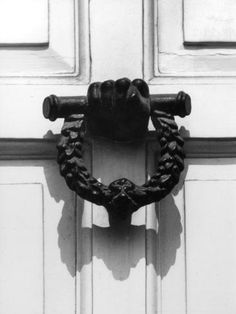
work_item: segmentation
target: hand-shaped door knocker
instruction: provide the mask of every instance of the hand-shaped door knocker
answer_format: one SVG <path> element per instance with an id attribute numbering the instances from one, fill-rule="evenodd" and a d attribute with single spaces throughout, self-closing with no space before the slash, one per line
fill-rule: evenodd
<path id="1" fill-rule="evenodd" d="M 58 152 L 57 160 L 60 168 L 60 173 L 64 177 L 69 188 L 85 199 L 98 205 L 104 206 L 113 219 L 125 219 L 141 207 L 150 203 L 159 201 L 167 195 L 179 181 L 180 174 L 184 167 L 184 161 L 183 140 L 178 131 L 178 127 L 174 120 L 174 115 L 185 116 L 191 113 L 191 101 L 189 96 L 182 91 L 177 94 L 161 95 L 149 95 L 149 87 L 142 79 L 137 79 L 131 82 L 127 77 L 115 81 L 110 80 L 91 84 L 88 89 L 87 96 L 71 97 L 58 97 L 51 95 L 44 100 L 43 107 L 43 115 L 52 121 L 58 118 L 66 118 L 61 133 L 61 138 L 57 146 Z M 107 137 L 117 141 L 130 141 L 144 137 L 147 132 L 149 117 L 151 117 L 161 149 L 159 162 L 156 171 L 150 179 L 142 185 L 137 185 L 125 177 L 114 181 L 107 186 L 100 182 L 90 174 L 86 168 L 82 155 L 82 148 L 84 135 L 87 129 L 94 134 Z"/>

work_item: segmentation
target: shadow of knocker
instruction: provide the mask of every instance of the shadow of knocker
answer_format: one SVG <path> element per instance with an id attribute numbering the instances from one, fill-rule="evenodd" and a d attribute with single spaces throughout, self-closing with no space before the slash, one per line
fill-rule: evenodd
<path id="1" fill-rule="evenodd" d="M 60 141 L 57 146 L 60 171 L 70 189 L 74 191 L 83 198 L 98 205 L 104 206 L 108 211 L 111 223 L 129 219 L 133 213 L 141 207 L 151 203 L 159 201 L 167 195 L 179 181 L 180 174 L 184 167 L 184 161 L 183 140 L 178 131 L 178 127 L 174 120 L 173 115 L 185 116 L 189 114 L 191 110 L 190 97 L 182 91 L 177 95 L 149 95 L 149 87 L 142 79 L 131 81 L 125 78 L 115 81 L 106 81 L 102 83 L 94 83 L 89 86 L 87 97 L 62 97 L 50 96 L 44 100 L 44 116 L 53 120 L 58 117 L 66 117 L 62 128 Z M 87 131 L 100 136 L 104 136 L 116 141 L 132 141 L 145 137 L 150 116 L 156 131 L 156 135 L 161 147 L 160 158 L 156 171 L 149 180 L 142 185 L 137 185 L 125 177 L 114 181 L 107 186 L 100 182 L 89 173 L 84 163 L 82 151 L 84 136 Z"/>
<path id="2" fill-rule="evenodd" d="M 55 172 L 55 166 L 45 166 L 44 170 L 48 187 L 51 197 L 58 203 L 64 201 L 62 212 L 57 228 L 58 234 L 58 245 L 60 249 L 61 260 L 72 277 L 76 277 L 76 271 L 81 272 L 84 266 L 90 264 L 94 257 L 103 261 L 107 268 L 112 274 L 115 280 L 123 281 L 128 278 L 132 269 L 136 268 L 138 264 L 142 259 L 146 259 L 146 264 L 154 267 L 156 274 L 162 278 L 166 276 L 169 270 L 175 262 L 177 251 L 181 243 L 181 234 L 183 230 L 181 222 L 181 217 L 172 195 L 168 195 L 162 202 L 161 209 L 157 205 L 155 209 L 156 214 L 154 219 L 158 221 L 158 230 L 148 228 L 144 225 L 133 225 L 126 221 L 120 221 L 119 224 L 102 227 L 94 224 L 90 227 L 84 226 L 83 221 L 84 209 L 84 200 L 78 197 L 77 202 L 78 211 L 76 213 L 74 196 L 72 191 L 67 191 L 64 183 Z M 92 253 L 87 249 L 83 250 L 78 248 L 81 244 L 84 248 L 89 240 L 94 242 Z M 145 242 L 147 241 L 153 245 L 149 250 L 153 253 L 146 256 Z M 175 195 L 182 186 L 181 181 L 173 191 Z M 127 253 L 130 247 L 132 251 L 127 260 Z"/>

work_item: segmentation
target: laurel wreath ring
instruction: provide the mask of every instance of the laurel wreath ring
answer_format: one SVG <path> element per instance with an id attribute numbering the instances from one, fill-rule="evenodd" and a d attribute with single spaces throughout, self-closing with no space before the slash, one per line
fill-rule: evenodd
<path id="1" fill-rule="evenodd" d="M 125 219 L 141 207 L 150 203 L 159 201 L 167 195 L 179 181 L 181 171 L 184 169 L 184 159 L 185 155 L 183 149 L 184 142 L 178 131 L 178 127 L 173 116 L 162 111 L 154 110 L 151 114 L 151 118 L 156 131 L 157 138 L 160 144 L 160 159 L 158 163 L 156 171 L 147 182 L 140 186 L 125 178 L 118 179 L 110 183 L 108 186 L 100 182 L 90 174 L 85 165 L 82 152 L 84 137 L 86 130 L 86 117 L 83 115 L 72 115 L 66 118 L 61 133 L 61 138 L 57 146 L 58 154 L 57 161 L 59 165 L 60 171 L 70 189 L 76 192 L 80 197 L 91 202 L 105 207 L 110 215 L 116 218 Z"/>

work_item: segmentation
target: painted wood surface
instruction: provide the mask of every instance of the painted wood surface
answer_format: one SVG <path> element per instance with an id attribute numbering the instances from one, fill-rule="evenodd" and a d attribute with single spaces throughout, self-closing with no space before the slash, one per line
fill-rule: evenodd
<path id="1" fill-rule="evenodd" d="M 222 313 L 233 314 L 236 308 L 236 304 L 234 296 L 236 287 L 236 276 L 235 272 L 236 256 L 236 251 L 234 241 L 236 236 L 235 231 L 235 210 L 236 200 L 235 195 L 236 181 L 228 178 L 226 181 L 217 178 L 217 180 L 197 181 L 189 181 L 185 184 L 186 204 L 186 240 L 187 282 L 187 295 L 188 313 L 197 313 L 201 312 L 212 313 Z"/>
<path id="2" fill-rule="evenodd" d="M 214 1 L 214 11 L 224 19 L 214 24 L 214 30 L 208 29 L 209 17 L 194 15 L 195 20 L 189 18 L 194 8 L 191 0 L 176 0 L 174 6 L 171 0 L 122 0 L 61 1 L 53 0 L 49 4 L 49 10 L 42 13 L 40 32 L 29 37 L 20 29 L 13 36 L 22 36 L 20 40 L 15 37 L 0 40 L 7 43 L 9 47 L 0 47 L 0 275 L 0 312 L 13 314 L 17 312 L 55 314 L 69 313 L 92 314 L 108 313 L 121 314 L 132 313 L 145 314 L 193 314 L 201 312 L 234 314 L 236 310 L 234 298 L 235 286 L 235 215 L 236 145 L 236 114 L 234 29 L 226 22 L 228 6 L 222 11 L 220 1 Z M 123 225 L 115 228 L 110 225 L 106 210 L 77 198 L 68 188 L 59 174 L 55 158 L 55 146 L 63 121 L 50 122 L 44 119 L 42 113 L 42 100 L 51 93 L 60 96 L 86 95 L 89 82 L 116 79 L 126 76 L 132 79 L 139 77 L 144 78 L 148 83 L 152 94 L 177 92 L 183 90 L 191 95 L 193 107 L 191 116 L 183 120 L 177 118 L 181 133 L 186 139 L 187 165 L 179 184 L 168 197 L 159 204 L 152 204 L 134 214 L 130 225 Z M 141 184 L 152 174 L 157 163 L 158 148 L 151 134 L 146 142 L 123 145 L 93 138 L 85 148 L 87 166 L 96 177 L 106 183 L 123 176 Z M 231 31 L 223 33 L 224 37 L 216 37 L 213 32 L 223 24 Z M 197 34 L 193 32 L 197 18 L 205 19 L 201 24 L 202 32 Z M 48 43 L 42 47 L 31 47 L 35 43 L 47 42 L 45 27 L 49 27 Z M 201 9 L 204 1 L 198 1 L 197 12 Z M 186 30 L 191 30 L 187 39 L 193 44 L 187 45 Z M 206 40 L 212 43 L 211 47 L 201 44 Z M 203 4 L 210 6 L 213 1 L 208 0 Z M 153 130 L 151 123 L 148 129 Z"/>
<path id="3" fill-rule="evenodd" d="M 15 0 L 5 1 L 5 0 L 0 3 L 1 29 L 6 30 L 0 34 L 0 74 L 3 84 L 7 83 L 27 83 L 32 82 L 39 83 L 44 78 L 48 84 L 50 78 L 54 78 L 54 83 L 59 78 L 68 78 L 69 82 L 73 81 L 79 82 L 82 78 L 85 82 L 88 74 L 87 63 L 89 59 L 88 43 L 89 45 L 87 1 L 80 4 L 75 0 L 61 1 L 54 0 L 50 1 L 45 0 L 41 1 L 24 0 L 20 2 Z"/>
<path id="4" fill-rule="evenodd" d="M 127 1 L 120 3 L 118 7 L 116 1 L 103 2 L 96 0 L 89 2 L 80 1 L 77 8 L 70 0 L 63 4 L 59 2 L 51 2 L 50 21 L 51 28 L 49 48 L 38 51 L 26 47 L 22 49 L 0 49 L 2 63 L 0 67 L 0 99 L 1 103 L 0 130 L 1 137 L 35 138 L 52 137 L 51 130 L 54 135 L 59 133 L 63 121 L 50 122 L 45 120 L 42 115 L 42 102 L 46 95 L 55 94 L 60 96 L 73 95 L 86 95 L 89 82 L 106 79 L 116 79 L 126 75 L 132 79 L 143 76 L 150 86 L 151 93 L 175 93 L 183 89 L 192 96 L 193 110 L 189 118 L 178 120 L 178 124 L 186 129 L 187 136 L 196 137 L 236 137 L 235 118 L 235 104 L 236 99 L 235 88 L 235 49 L 226 45 L 209 49 L 200 47 L 192 49 L 185 47 L 183 35 L 182 10 L 182 1 L 177 0 L 174 9 L 170 1 L 144 1 L 143 9 L 140 2 Z M 122 11 L 122 23 L 118 23 L 116 11 Z"/>
<path id="5" fill-rule="evenodd" d="M 204 160 L 194 161 L 190 159 L 185 184 L 185 194 L 186 254 L 186 287 L 187 313 L 197 313 L 201 312 L 212 313 L 220 313 L 223 311 L 230 314 L 235 312 L 236 305 L 234 295 L 235 287 L 236 283 L 235 278 L 235 248 L 233 240 L 235 236 L 235 182 L 236 174 L 235 159 L 230 160 L 219 159 L 210 161 Z"/>
<path id="6" fill-rule="evenodd" d="M 48 35 L 49 31 L 48 26 L 48 0 L 38 1 L 25 0 L 21 1 L 13 0 L 2 0 L 0 4 L 0 29 L 5 30 L 0 32 L 0 46 L 7 45 L 44 45 L 48 44 Z"/>
<path id="7" fill-rule="evenodd" d="M 236 26 L 235 18 L 236 10 L 236 5 L 235 1 L 231 0 L 197 0 L 184 0 L 184 38 L 185 42 L 192 43 L 204 42 L 207 43 L 216 43 L 216 44 L 221 42 L 226 43 L 236 43 L 236 34 L 235 30 Z"/>
<path id="8" fill-rule="evenodd" d="M 56 164 L 52 161 L 2 161 L 0 169 L 1 211 L 1 295 L 1 308 L 11 313 L 20 308 L 29 313 L 33 310 L 38 313 L 62 313 L 66 311 L 72 314 L 76 308 L 78 313 L 109 313 L 112 308 L 114 313 L 126 313 L 127 310 L 150 314 L 155 313 L 196 313 L 200 310 L 219 313 L 223 306 L 228 314 L 234 313 L 236 308 L 234 301 L 235 282 L 234 277 L 235 253 L 232 244 L 235 236 L 234 215 L 235 199 L 236 159 L 189 159 L 186 164 L 186 170 L 180 182 L 171 195 L 155 206 L 154 204 L 140 210 L 133 216 L 131 225 L 125 225 L 115 228 L 110 227 L 105 209 L 90 204 L 74 197 L 58 174 Z M 95 143 L 93 152 L 99 158 L 93 159 L 94 174 L 106 182 L 123 175 L 138 181 L 152 173 L 155 162 L 155 155 L 152 149 L 145 154 L 142 146 L 129 147 L 124 155 L 124 148 L 116 144 L 112 147 L 105 142 Z M 119 158 L 120 167 L 118 172 L 113 167 L 114 154 Z M 21 292 L 12 304 L 11 298 L 15 290 Z M 136 167 L 145 169 L 144 160 L 148 166 L 141 176 Z M 104 157 L 109 171 L 104 172 L 105 164 Z M 228 283 L 227 274 L 230 274 L 230 286 Z M 229 203 L 224 202 L 228 197 Z"/>
<path id="9" fill-rule="evenodd" d="M 4 183 L 0 185 L 1 212 L 0 210 L 0 293 L 1 297 L 0 306 L 1 313 L 14 313 L 18 312 L 42 314 L 44 310 L 44 281 L 43 226 L 44 216 L 42 200 L 42 188 L 41 184 L 26 184 Z"/>
<path id="10" fill-rule="evenodd" d="M 111 226 L 108 220 L 108 216 L 106 210 L 94 205 L 93 210 L 93 296 L 94 313 L 110 313 L 115 310 L 117 313 L 124 314 L 128 312 L 135 313 L 145 313 L 145 274 L 146 270 L 145 253 L 145 212 L 144 207 L 133 215 L 131 225 L 123 223 L 119 226 Z M 118 178 L 126 177 L 137 183 L 145 182 L 145 147 L 143 143 L 134 145 L 123 145 L 107 142 L 94 143 L 93 153 L 95 158 L 93 158 L 93 172 L 96 177 L 106 184 Z"/>
<path id="11" fill-rule="evenodd" d="M 227 78 L 229 79 L 225 81 L 235 81 L 235 45 L 233 40 L 229 43 L 229 37 L 233 35 L 234 31 L 230 24 L 235 22 L 231 15 L 235 8 L 235 3 L 229 0 L 223 1 L 188 1 L 176 0 L 175 5 L 170 1 L 161 0 L 157 1 L 152 1 L 144 0 L 144 59 L 145 57 L 144 69 L 147 78 L 151 79 L 153 84 L 164 84 L 181 82 L 185 84 L 198 84 L 202 82 L 213 85 L 220 81 L 221 83 Z M 193 43 L 193 38 L 196 34 L 200 35 L 209 36 L 207 42 L 203 42 L 198 36 Z M 214 14 L 218 15 L 219 21 L 215 23 L 211 23 L 211 29 L 208 24 L 210 16 L 214 21 Z M 192 41 L 186 41 L 185 33 L 191 32 Z M 231 31 L 223 32 L 223 28 L 222 24 Z M 195 18 L 190 20 L 191 11 Z M 221 32 L 216 32 L 218 26 Z M 196 29 L 198 21 L 200 26 Z M 215 8 L 210 10 L 210 5 Z M 222 37 L 226 36 L 224 42 Z M 220 39 L 220 34 L 224 34 Z M 229 23 L 226 22 L 228 17 Z"/>
<path id="12" fill-rule="evenodd" d="M 36 161 L 32 162 L 11 162 L 5 161 L 0 164 L 0 192 L 1 196 L 0 203 L 1 229 L 0 233 L 1 249 L 0 262 L 1 268 L 0 291 L 1 296 L 0 307 L 3 313 L 15 313 L 19 311 L 27 313 L 75 313 L 75 293 L 76 289 L 75 270 L 75 197 L 67 188 L 57 172 L 57 165 L 53 162 Z"/>

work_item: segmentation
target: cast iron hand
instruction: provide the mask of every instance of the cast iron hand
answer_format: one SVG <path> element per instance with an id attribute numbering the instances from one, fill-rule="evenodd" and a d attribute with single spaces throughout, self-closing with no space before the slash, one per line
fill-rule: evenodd
<path id="1" fill-rule="evenodd" d="M 87 96 L 88 100 L 88 111 L 86 117 L 88 128 L 93 134 L 110 138 L 114 140 L 121 141 L 133 140 L 144 136 L 147 130 L 148 122 L 150 114 L 150 110 L 149 89 L 147 84 L 141 79 L 137 79 L 131 82 L 128 78 L 123 78 L 116 81 L 109 80 L 102 83 L 99 82 L 91 84 L 88 90 Z"/>

